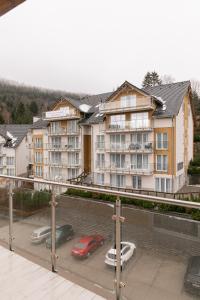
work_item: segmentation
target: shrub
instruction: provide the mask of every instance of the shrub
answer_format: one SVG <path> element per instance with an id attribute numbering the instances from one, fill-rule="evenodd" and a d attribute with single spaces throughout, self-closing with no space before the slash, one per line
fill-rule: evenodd
<path id="1" fill-rule="evenodd" d="M 194 136 L 194 142 L 200 142 L 200 135 L 196 134 Z"/>
<path id="2" fill-rule="evenodd" d="M 30 191 L 18 190 L 17 189 L 14 193 L 13 198 L 13 202 L 14 208 L 22 209 L 27 210 L 34 210 L 42 208 L 49 205 L 50 198 L 50 194 L 46 192 L 42 191 L 35 191 L 34 193 Z"/>

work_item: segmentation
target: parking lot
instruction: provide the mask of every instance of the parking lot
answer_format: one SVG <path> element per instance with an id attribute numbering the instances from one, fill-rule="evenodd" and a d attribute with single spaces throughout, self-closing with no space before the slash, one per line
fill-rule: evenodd
<path id="1" fill-rule="evenodd" d="M 151 228 L 148 227 L 149 217 L 141 211 L 133 212 L 127 208 L 123 213 L 127 218 L 122 230 L 122 239 L 135 243 L 137 247 L 136 255 L 131 259 L 123 271 L 122 279 L 126 284 L 123 293 L 124 299 L 135 300 L 151 300 L 164 299 L 181 300 L 198 299 L 184 292 L 183 283 L 184 274 L 186 269 L 188 256 L 187 253 L 181 253 L 178 247 L 165 248 L 163 243 L 157 243 L 158 235 L 164 236 L 162 232 L 156 231 L 157 240 Z M 90 284 L 92 283 L 107 291 L 108 299 L 113 299 L 113 290 L 114 270 L 106 266 L 104 262 L 106 252 L 113 244 L 113 233 L 114 225 L 111 218 L 113 213 L 113 206 L 100 203 L 93 203 L 70 198 L 58 200 L 59 203 L 56 209 L 56 219 L 57 225 L 67 224 L 72 224 L 75 232 L 74 238 L 61 246 L 57 250 L 58 258 L 57 262 L 58 268 L 75 274 L 78 277 L 87 279 Z M 21 219 L 14 223 L 14 247 L 24 250 L 42 259 L 50 262 L 51 258 L 49 249 L 46 248 L 45 243 L 35 245 L 31 243 L 30 236 L 34 229 L 44 225 L 50 225 L 50 209 L 45 210 L 25 219 Z M 78 239 L 82 236 L 97 233 L 104 236 L 106 240 L 105 244 L 94 252 L 89 258 L 80 260 L 72 257 L 71 250 Z M 8 223 L 2 220 L 0 231 L 0 240 L 8 240 Z"/>

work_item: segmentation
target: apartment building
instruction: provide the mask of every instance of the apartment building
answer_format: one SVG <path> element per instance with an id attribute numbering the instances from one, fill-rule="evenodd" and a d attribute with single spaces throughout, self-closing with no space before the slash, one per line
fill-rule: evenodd
<path id="1" fill-rule="evenodd" d="M 98 110 L 87 120 L 87 124 L 92 127 L 92 176 L 94 184 L 109 186 L 120 188 L 148 190 L 164 192 L 176 192 L 184 185 L 187 179 L 187 170 L 189 162 L 193 157 L 193 137 L 194 113 L 191 102 L 191 94 L 190 81 L 157 86 L 142 90 L 136 87 L 128 82 L 124 82 L 115 92 L 109 94 L 106 100 L 99 104 Z"/>
<path id="2" fill-rule="evenodd" d="M 78 176 L 84 172 L 88 174 L 86 182 L 101 186 L 110 186 L 118 188 L 136 189 L 165 192 L 176 192 L 184 185 L 187 179 L 187 171 L 188 165 L 193 156 L 193 137 L 194 113 L 191 101 L 191 89 L 189 81 L 156 86 L 143 90 L 126 81 L 115 92 L 83 97 L 79 100 L 69 99 L 62 99 L 55 103 L 51 110 L 44 113 L 43 118 L 34 124 L 32 130 L 32 138 L 33 148 L 31 161 L 33 161 L 34 177 L 57 181 L 67 181 Z"/>
<path id="3" fill-rule="evenodd" d="M 14 176 L 22 176 L 26 175 L 28 160 L 27 133 L 30 125 L 17 125 L 11 124 L 13 125 L 0 125 L 0 174 Z M 1 187 L 5 185 L 5 181 L 1 179 L 0 183 Z"/>
<path id="4" fill-rule="evenodd" d="M 42 178 L 47 180 L 65 182 L 78 176 L 85 170 L 86 172 L 90 172 L 91 157 L 90 153 L 91 145 L 90 135 L 86 127 L 82 128 L 79 123 L 82 119 L 83 120 L 93 113 L 88 111 L 93 107 L 84 102 L 68 98 L 66 99 L 61 99 L 54 104 L 49 111 L 45 112 L 42 118 L 34 123 L 31 128 L 29 140 L 30 142 L 30 168 L 34 178 Z M 36 183 L 35 188 L 40 189 L 44 187 Z"/>

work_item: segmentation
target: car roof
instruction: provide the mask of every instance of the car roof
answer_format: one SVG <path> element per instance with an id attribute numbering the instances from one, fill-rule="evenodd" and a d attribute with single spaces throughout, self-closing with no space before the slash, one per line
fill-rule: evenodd
<path id="1" fill-rule="evenodd" d="M 50 226 L 45 226 L 38 228 L 33 231 L 35 233 L 40 233 L 48 229 L 50 229 Z"/>
<path id="2" fill-rule="evenodd" d="M 95 235 L 87 235 L 89 236 L 84 236 L 79 239 L 79 242 L 82 243 L 88 243 L 94 239 L 95 237 Z"/>
<path id="3" fill-rule="evenodd" d="M 121 253 L 122 251 L 126 246 L 129 246 L 133 243 L 125 242 L 121 242 Z M 116 248 L 115 250 L 114 245 L 108 252 L 111 254 L 116 254 Z"/>

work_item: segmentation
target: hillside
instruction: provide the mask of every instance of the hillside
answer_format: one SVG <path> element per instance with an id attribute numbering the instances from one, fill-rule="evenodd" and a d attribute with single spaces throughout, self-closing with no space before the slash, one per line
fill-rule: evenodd
<path id="1" fill-rule="evenodd" d="M 78 99 L 83 95 L 63 91 L 55 90 L 51 90 L 21 85 L 15 82 L 0 80 L 0 123 L 6 123 L 25 124 L 32 123 L 33 116 L 37 115 L 41 115 L 41 112 L 47 110 L 50 106 L 53 103 L 61 97 L 69 96 L 75 99 Z"/>

